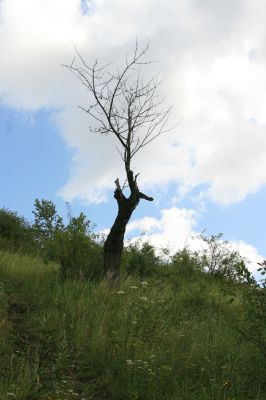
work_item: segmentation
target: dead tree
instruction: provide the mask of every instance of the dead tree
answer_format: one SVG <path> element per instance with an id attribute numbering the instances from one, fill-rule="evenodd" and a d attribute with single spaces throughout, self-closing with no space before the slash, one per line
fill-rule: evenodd
<path id="1" fill-rule="evenodd" d="M 148 47 L 139 50 L 137 42 L 131 59 L 126 59 L 124 67 L 117 72 L 111 72 L 110 65 L 100 66 L 97 59 L 89 65 L 76 48 L 76 56 L 71 65 L 65 65 L 70 71 L 76 75 L 92 96 L 94 102 L 87 108 L 81 107 L 90 117 L 96 121 L 96 128 L 89 128 L 94 132 L 106 135 L 110 134 L 115 135 L 118 142 L 117 148 L 123 161 L 126 175 L 126 182 L 130 193 L 127 197 L 123 192 L 125 185 L 121 188 L 119 178 L 115 180 L 115 189 L 114 196 L 118 205 L 118 214 L 104 244 L 104 268 L 108 285 L 112 287 L 119 285 L 120 275 L 120 265 L 126 227 L 133 212 L 141 199 L 153 202 L 153 198 L 140 191 L 137 182 L 138 174 L 134 174 L 131 168 L 131 162 L 136 153 L 160 135 L 167 131 L 166 125 L 170 112 L 170 108 L 162 111 L 161 107 L 163 102 L 158 96 L 158 89 L 160 82 L 154 77 L 146 81 L 141 74 L 141 69 L 151 62 L 145 60 Z"/>

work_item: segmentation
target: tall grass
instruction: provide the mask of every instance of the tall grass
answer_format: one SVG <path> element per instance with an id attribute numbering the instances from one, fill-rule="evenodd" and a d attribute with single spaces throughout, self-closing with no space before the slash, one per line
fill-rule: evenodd
<path id="1" fill-rule="evenodd" d="M 245 286 L 231 283 L 198 272 L 187 277 L 174 270 L 163 271 L 145 281 L 135 277 L 124 277 L 120 290 L 108 290 L 103 283 L 94 283 L 78 281 L 61 281 L 57 264 L 44 265 L 40 259 L 0 252 L 0 319 L 1 333 L 0 346 L 2 361 L 0 365 L 0 399 L 57 399 L 162 400 L 229 400 L 266 399 L 265 370 L 265 357 L 260 347 L 250 334 L 250 310 L 247 310 L 246 299 L 249 293 Z"/>

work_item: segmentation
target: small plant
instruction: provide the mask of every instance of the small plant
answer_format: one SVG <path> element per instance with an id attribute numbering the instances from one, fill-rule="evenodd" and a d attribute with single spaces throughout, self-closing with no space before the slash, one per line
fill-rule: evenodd
<path id="1" fill-rule="evenodd" d="M 158 268 L 161 264 L 160 258 L 156 256 L 154 248 L 147 242 L 143 242 L 139 242 L 128 244 L 130 245 L 126 248 L 124 257 L 126 266 L 126 273 L 130 275 L 134 275 L 138 276 L 142 278 L 153 275 Z"/>
<path id="2" fill-rule="evenodd" d="M 20 216 L 15 212 L 8 210 L 5 208 L 0 208 L 0 245 L 2 249 L 14 251 L 27 252 L 34 253 L 35 247 L 34 249 L 33 234 L 31 227 L 29 223 L 25 218 Z"/>
<path id="3" fill-rule="evenodd" d="M 228 241 L 223 241 L 222 238 L 223 234 L 219 232 L 219 234 L 208 237 L 200 235 L 201 240 L 205 243 L 206 247 L 203 251 L 201 256 L 202 258 L 202 262 L 207 272 L 214 276 L 220 276 L 240 282 L 245 282 L 251 284 L 253 284 L 255 281 L 253 277 L 247 267 L 244 259 L 239 253 L 239 252 L 231 248 Z"/>
<path id="4" fill-rule="evenodd" d="M 263 288 L 266 288 L 266 260 L 264 260 L 260 263 L 257 264 L 260 266 L 257 270 L 262 277 L 263 277 L 260 281 Z"/>
<path id="5" fill-rule="evenodd" d="M 55 205 L 50 201 L 37 199 L 35 202 L 35 209 L 33 212 L 35 216 L 35 221 L 33 227 L 36 241 L 41 250 L 43 257 L 46 262 L 51 261 L 55 261 L 59 263 L 61 268 L 61 274 L 64 279 L 89 279 L 93 280 L 98 279 L 102 276 L 102 246 L 97 241 L 98 237 L 91 232 L 91 223 L 82 212 L 77 218 L 72 215 L 70 206 L 68 204 L 68 223 L 64 225 L 63 218 L 58 215 Z"/>
<path id="6" fill-rule="evenodd" d="M 261 351 L 264 356 L 266 361 L 266 287 L 265 283 L 266 281 L 264 278 L 260 280 L 260 284 L 256 283 L 249 285 L 246 295 L 244 299 L 245 311 L 243 324 L 240 329 L 240 331 L 244 338 L 249 340 Z M 258 272 L 264 277 L 266 273 L 266 264 L 265 260 L 259 264 Z"/>
<path id="7" fill-rule="evenodd" d="M 175 253 L 171 258 L 171 262 L 170 264 L 171 266 L 179 277 L 182 278 L 189 279 L 194 278 L 194 275 L 198 272 L 202 271 L 202 263 L 200 258 L 197 253 L 194 253 L 187 248 L 185 248 Z"/>
<path id="8" fill-rule="evenodd" d="M 210 241 L 214 248 L 212 253 L 196 253 L 184 248 L 166 262 L 156 255 L 154 248 L 147 244 L 126 249 L 124 257 L 124 274 L 119 288 L 111 289 L 103 282 L 96 281 L 103 265 L 101 247 L 98 237 L 93 234 L 91 224 L 84 214 L 74 217 L 69 209 L 67 222 L 39 225 L 50 233 L 42 236 L 42 253 L 48 258 L 45 262 L 40 258 L 0 251 L 0 351 L 1 355 L 0 372 L 0 398 L 69 400 L 74 398 L 119 400 L 124 399 L 153 400 L 160 399 L 264 400 L 266 360 L 266 314 L 265 281 L 266 265 L 265 260 L 259 264 L 259 271 L 263 278 L 260 283 L 254 282 L 236 262 L 237 258 L 231 258 L 220 239 Z M 205 270 L 206 262 L 215 267 L 212 273 Z M 205 259 L 212 254 L 214 259 Z"/>

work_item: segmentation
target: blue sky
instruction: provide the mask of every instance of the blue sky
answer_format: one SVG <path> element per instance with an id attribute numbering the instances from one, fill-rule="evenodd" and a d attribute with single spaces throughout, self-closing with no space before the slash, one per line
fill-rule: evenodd
<path id="1" fill-rule="evenodd" d="M 57 193 L 67 180 L 70 173 L 72 153 L 58 132 L 54 123 L 52 111 L 40 111 L 33 113 L 27 113 L 7 107 L 2 104 L 0 110 L 1 129 L 0 175 L 3 191 L 1 191 L 1 205 L 18 212 L 30 220 L 32 216 L 33 203 L 35 198 L 43 198 L 52 200 L 56 204 L 60 214 L 65 215 L 66 211 L 64 199 Z M 266 215 L 265 210 L 266 188 L 262 187 L 256 194 L 249 194 L 244 201 L 228 206 L 217 205 L 211 202 L 207 203 L 195 228 L 199 232 L 207 230 L 206 234 L 216 234 L 223 231 L 226 240 L 242 240 L 256 247 L 259 253 L 264 254 L 266 238 Z M 116 206 L 110 190 L 109 197 L 109 202 L 97 205 L 87 205 L 80 201 L 74 200 L 71 204 L 74 214 L 84 210 L 89 218 L 95 223 L 99 229 L 104 229 L 111 225 L 115 214 Z M 171 206 L 171 199 L 175 190 L 175 186 L 169 188 L 165 194 L 160 196 L 159 204 L 142 202 L 135 213 L 134 218 L 141 218 L 147 216 L 160 217 L 160 208 Z M 180 202 L 180 206 L 192 208 L 195 206 L 194 196 L 199 191 L 196 189 Z"/>
<path id="2" fill-rule="evenodd" d="M 97 137 L 89 133 L 89 127 L 92 123 L 77 106 L 91 103 L 88 94 L 73 77 L 60 65 L 72 61 L 74 42 L 85 57 L 95 56 L 104 61 L 115 61 L 118 69 L 133 48 L 136 36 L 143 44 L 149 37 L 151 58 L 162 60 L 144 71 L 144 78 L 157 73 L 163 77 L 162 94 L 173 107 L 172 117 L 177 126 L 168 136 L 158 139 L 134 161 L 135 172 L 141 172 L 139 183 L 144 190 L 155 197 L 154 203 L 142 201 L 133 216 L 128 229 L 128 237 L 133 237 L 146 230 L 146 238 L 157 247 L 168 244 L 174 251 L 186 244 L 190 236 L 205 230 L 207 234 L 224 233 L 224 238 L 230 241 L 255 263 L 266 256 L 266 185 L 266 102 L 265 95 L 266 49 L 264 41 L 266 8 L 263 0 L 258 0 L 255 9 L 248 0 L 238 1 L 187 2 L 182 0 L 127 2 L 120 0 L 91 1 L 33 0 L 4 0 L 0 6 L 0 52 L 6 56 L 0 66 L 0 175 L 1 181 L 0 204 L 31 219 L 34 198 L 44 198 L 54 201 L 60 213 L 65 214 L 65 202 L 69 201 L 74 213 L 84 212 L 102 230 L 110 227 L 115 217 L 116 205 L 113 196 L 114 179 L 123 177 L 123 167 L 115 148 L 115 140 L 111 137 Z"/>

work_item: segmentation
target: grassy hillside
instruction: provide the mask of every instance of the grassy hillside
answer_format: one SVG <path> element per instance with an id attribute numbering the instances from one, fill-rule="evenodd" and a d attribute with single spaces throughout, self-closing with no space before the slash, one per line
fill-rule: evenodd
<path id="1" fill-rule="evenodd" d="M 187 273 L 176 267 L 163 268 L 144 281 L 139 278 L 125 277 L 119 290 L 108 291 L 102 283 L 61 280 L 58 266 L 54 264 L 43 264 L 41 259 L 4 252 L 0 252 L 0 349 L 1 353 L 0 374 L 0 399 L 44 399 L 57 400 L 61 399 L 156 400 L 225 400 L 266 399 L 265 362 L 265 290 L 210 275 L 197 270 Z"/>

